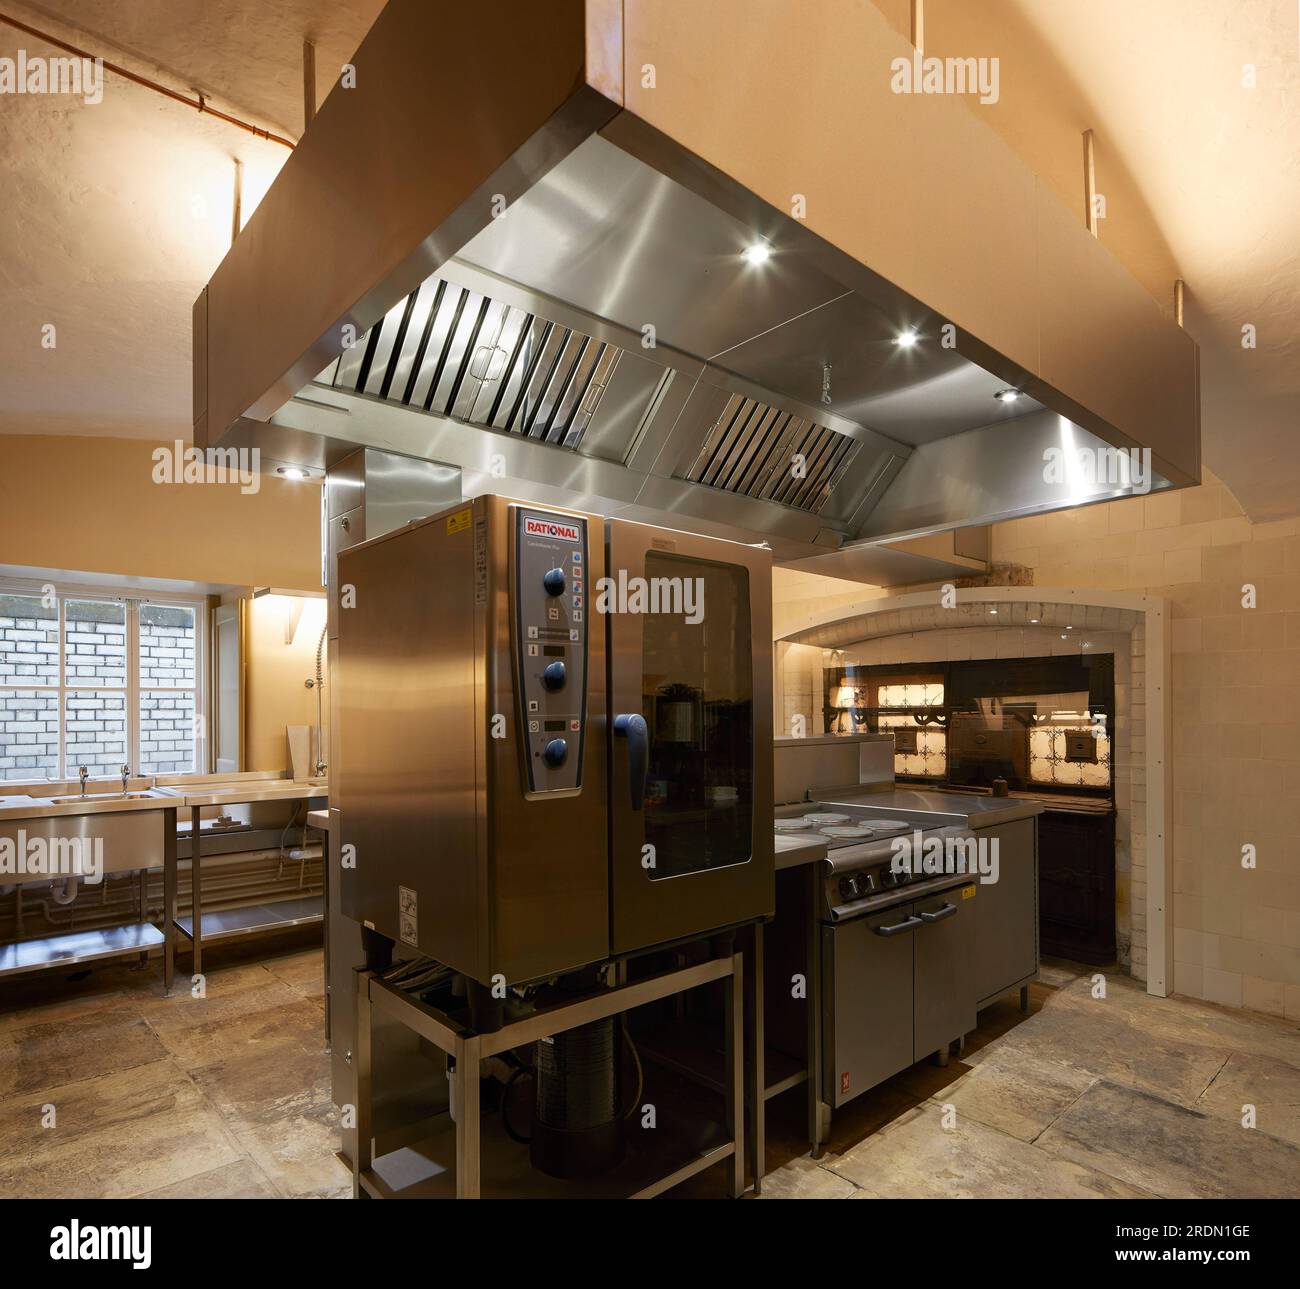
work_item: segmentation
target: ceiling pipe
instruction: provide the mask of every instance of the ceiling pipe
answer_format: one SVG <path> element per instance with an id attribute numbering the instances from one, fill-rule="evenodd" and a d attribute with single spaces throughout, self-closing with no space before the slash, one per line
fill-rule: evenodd
<path id="1" fill-rule="evenodd" d="M 924 53 L 924 0 L 911 0 L 911 42 L 918 53 Z"/>
<path id="2" fill-rule="evenodd" d="M 1185 282 L 1181 278 L 1174 281 L 1174 317 L 1176 322 L 1180 327 L 1184 327 L 1184 310 Z"/>
<path id="3" fill-rule="evenodd" d="M 297 145 L 291 140 L 209 106 L 201 93 L 191 97 L 161 84 L 13 18 L 0 12 L 0 21 L 24 33 L 82 59 L 93 61 L 120 77 L 250 133 L 262 139 L 293 150 Z"/>

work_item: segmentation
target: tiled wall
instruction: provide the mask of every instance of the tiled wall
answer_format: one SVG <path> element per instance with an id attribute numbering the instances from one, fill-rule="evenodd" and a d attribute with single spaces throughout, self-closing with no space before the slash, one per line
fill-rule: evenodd
<path id="1" fill-rule="evenodd" d="M 1253 524 L 1243 516 L 1230 492 L 1209 473 L 1202 487 L 999 524 L 993 528 L 993 558 L 1032 566 L 1036 586 L 1125 590 L 1162 596 L 1172 604 L 1172 711 L 1174 989 L 1180 993 L 1300 1020 L 1300 521 L 1290 519 Z M 1242 847 L 1256 846 L 1256 868 L 1242 868 Z M 1255 608 L 1243 606 L 1244 586 L 1254 587 Z M 1134 743 L 1138 768 L 1145 750 Z"/>

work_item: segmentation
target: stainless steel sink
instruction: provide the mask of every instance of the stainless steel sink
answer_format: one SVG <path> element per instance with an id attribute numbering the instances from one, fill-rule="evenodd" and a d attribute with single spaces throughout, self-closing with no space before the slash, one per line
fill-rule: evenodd
<path id="1" fill-rule="evenodd" d="M 156 798 L 163 794 L 150 790 L 132 792 L 75 794 L 66 796 L 58 796 L 46 799 L 51 803 L 60 804 L 73 804 L 77 803 L 90 804 L 101 802 L 146 799 Z"/>

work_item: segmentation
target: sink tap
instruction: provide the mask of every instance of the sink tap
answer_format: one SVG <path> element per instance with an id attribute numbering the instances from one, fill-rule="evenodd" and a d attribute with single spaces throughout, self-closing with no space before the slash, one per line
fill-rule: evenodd
<path id="1" fill-rule="evenodd" d="M 122 780 L 122 791 L 124 795 L 128 792 L 128 783 L 130 775 L 130 766 L 124 763 L 120 768 Z"/>
<path id="2" fill-rule="evenodd" d="M 79 769 L 80 794 L 83 798 L 86 794 L 86 787 L 89 774 L 88 767 L 83 765 Z"/>

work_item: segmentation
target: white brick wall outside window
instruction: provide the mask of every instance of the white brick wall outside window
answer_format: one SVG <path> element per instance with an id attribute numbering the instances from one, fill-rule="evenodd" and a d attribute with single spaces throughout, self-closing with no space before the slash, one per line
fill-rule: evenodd
<path id="1" fill-rule="evenodd" d="M 124 763 L 137 775 L 193 772 L 202 749 L 195 714 L 202 711 L 203 647 L 206 606 L 202 600 L 148 600 L 98 591 L 43 596 L 39 590 L 0 587 L 0 782 L 74 778 L 83 764 L 93 778 L 116 776 Z"/>

